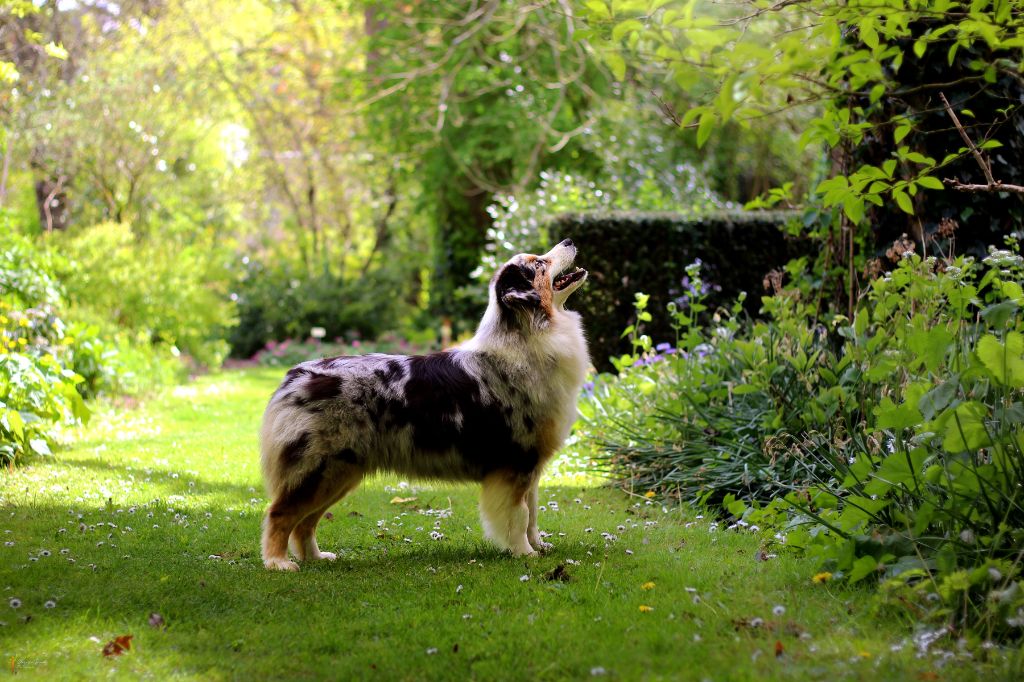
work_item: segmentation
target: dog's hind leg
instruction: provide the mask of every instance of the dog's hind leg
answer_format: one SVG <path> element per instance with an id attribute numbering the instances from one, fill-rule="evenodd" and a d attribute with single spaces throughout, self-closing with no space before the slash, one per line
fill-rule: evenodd
<path id="1" fill-rule="evenodd" d="M 516 556 L 536 554 L 527 537 L 527 533 L 530 520 L 530 510 L 527 499 L 531 486 L 531 475 L 499 470 L 484 477 L 480 506 L 482 522 L 486 536 L 503 549 L 509 550 Z"/>
<path id="2" fill-rule="evenodd" d="M 353 466 L 348 466 L 337 472 L 332 472 L 330 480 L 325 480 L 324 486 L 332 491 L 326 503 L 310 513 L 295 526 L 290 535 L 289 545 L 293 553 L 299 561 L 312 560 L 336 560 L 336 554 L 329 552 L 323 552 L 319 549 L 315 534 L 317 526 L 321 518 L 328 509 L 342 499 L 358 485 L 362 477 L 362 471 Z"/>
<path id="3" fill-rule="evenodd" d="M 338 489 L 333 483 L 337 481 L 336 476 L 338 472 L 333 466 L 328 472 L 328 462 L 324 458 L 315 469 L 304 476 L 298 484 L 280 491 L 270 506 L 264 521 L 262 541 L 262 556 L 265 566 L 270 569 L 297 571 L 299 566 L 287 557 L 289 537 L 299 524 L 312 514 L 321 510 L 325 511 Z"/>

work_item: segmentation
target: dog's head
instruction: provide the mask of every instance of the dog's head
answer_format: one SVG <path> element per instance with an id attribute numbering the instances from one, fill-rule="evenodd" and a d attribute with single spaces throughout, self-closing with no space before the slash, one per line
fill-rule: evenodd
<path id="1" fill-rule="evenodd" d="M 565 272 L 572 264 L 578 251 L 570 239 L 565 239 L 544 255 L 518 254 L 501 266 L 490 285 L 503 320 L 516 326 L 529 321 L 536 325 L 543 325 L 563 309 L 565 301 L 586 279 L 588 271 L 578 268 Z"/>

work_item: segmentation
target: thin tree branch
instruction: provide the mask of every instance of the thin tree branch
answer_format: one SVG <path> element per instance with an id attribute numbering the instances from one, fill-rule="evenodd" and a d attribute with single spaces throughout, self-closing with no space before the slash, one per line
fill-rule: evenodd
<path id="1" fill-rule="evenodd" d="M 964 129 L 944 94 L 940 91 L 939 96 L 943 103 L 946 111 L 952 120 L 962 138 L 981 168 L 986 179 L 989 185 L 997 184 L 992 175 L 990 165 L 984 158 Z"/>
<path id="2" fill-rule="evenodd" d="M 990 164 L 983 156 L 966 132 L 957 117 L 944 94 L 940 92 L 939 96 L 942 101 L 947 112 L 968 148 L 981 168 L 988 184 L 967 184 L 954 179 L 944 179 L 945 183 L 949 184 L 954 190 L 968 192 L 1009 192 L 1024 195 L 1024 186 L 1001 183 L 993 178 Z"/>

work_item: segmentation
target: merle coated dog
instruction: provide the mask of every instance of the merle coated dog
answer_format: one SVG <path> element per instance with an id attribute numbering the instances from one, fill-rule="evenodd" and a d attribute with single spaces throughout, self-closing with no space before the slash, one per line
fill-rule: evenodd
<path id="1" fill-rule="evenodd" d="M 566 239 L 544 255 L 518 254 L 503 265 L 490 282 L 488 307 L 473 338 L 454 349 L 421 356 L 372 355 L 330 358 L 302 363 L 289 371 L 267 406 L 261 431 L 261 459 L 265 482 L 272 500 L 263 524 L 262 555 L 267 569 L 298 570 L 298 565 L 287 557 L 289 545 L 297 560 L 336 559 L 334 554 L 319 550 L 314 532 L 322 515 L 370 473 L 384 471 L 425 479 L 482 482 L 480 510 L 485 536 L 515 555 L 530 555 L 545 548 L 537 524 L 538 482 L 544 466 L 563 443 L 577 415 L 576 401 L 590 363 L 579 314 L 563 308 L 568 297 L 586 280 L 587 271 L 577 268 L 567 272 L 577 253 L 572 241 Z"/>

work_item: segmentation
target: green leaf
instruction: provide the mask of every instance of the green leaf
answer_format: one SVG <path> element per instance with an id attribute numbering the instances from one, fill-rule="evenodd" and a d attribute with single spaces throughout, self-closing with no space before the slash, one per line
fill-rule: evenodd
<path id="1" fill-rule="evenodd" d="M 991 446 L 991 441 L 985 427 L 985 420 L 988 415 L 988 410 L 984 404 L 976 401 L 970 401 L 959 404 L 954 410 L 945 412 L 939 418 L 944 424 L 944 434 L 943 447 L 947 452 L 956 453 L 967 451 L 975 451 L 982 447 Z"/>
<path id="2" fill-rule="evenodd" d="M 895 200 L 900 209 L 907 213 L 912 215 L 914 211 L 912 202 L 909 196 L 901 189 L 894 189 L 892 193 Z"/>
<path id="3" fill-rule="evenodd" d="M 1015 317 L 1019 309 L 1019 305 L 1014 300 L 1005 300 L 988 306 L 981 311 L 981 316 L 990 327 L 999 330 L 1005 329 L 1009 321 Z"/>
<path id="4" fill-rule="evenodd" d="M 67 50 L 62 46 L 51 41 L 44 46 L 45 53 L 51 57 L 61 60 L 67 60 L 68 56 L 69 56 Z"/>
<path id="5" fill-rule="evenodd" d="M 0 419 L 0 423 L 4 424 L 17 439 L 23 438 L 24 432 L 24 421 L 17 410 L 10 409 L 4 411 Z"/>
<path id="6" fill-rule="evenodd" d="M 28 444 L 32 450 L 41 455 L 50 455 L 52 454 L 47 442 L 42 439 L 31 439 Z"/>
<path id="7" fill-rule="evenodd" d="M 953 343 L 953 334 L 941 326 L 928 329 L 915 328 L 906 337 L 907 347 L 915 356 L 921 360 L 926 368 L 931 372 L 937 372 L 945 359 Z"/>
<path id="8" fill-rule="evenodd" d="M 611 13 L 606 3 L 602 0 L 588 0 L 584 5 L 591 10 L 593 14 L 601 18 L 606 19 L 611 18 Z"/>
<path id="9" fill-rule="evenodd" d="M 733 495 L 730 494 L 723 500 L 723 504 L 729 513 L 737 517 L 741 517 L 748 507 L 742 500 L 736 500 Z"/>
<path id="10" fill-rule="evenodd" d="M 932 176 L 922 176 L 916 179 L 916 183 L 920 186 L 928 189 L 941 190 L 945 188 L 941 180 Z"/>
<path id="11" fill-rule="evenodd" d="M 927 45 L 923 39 L 918 39 L 913 46 L 913 51 L 918 59 L 922 58 L 925 53 Z"/>
<path id="12" fill-rule="evenodd" d="M 930 454 L 926 448 L 920 447 L 906 453 L 900 452 L 893 453 L 885 458 L 875 475 L 895 484 L 910 484 L 923 475 L 924 463 Z"/>
<path id="13" fill-rule="evenodd" d="M 911 428 L 922 422 L 922 415 L 914 404 L 906 402 L 898 406 L 894 404 L 891 398 L 887 396 L 881 400 L 880 404 L 874 408 L 873 412 L 877 418 L 876 427 L 884 429 L 893 429 L 898 430 L 906 428 Z"/>
<path id="14" fill-rule="evenodd" d="M 991 334 L 984 335 L 977 344 L 977 354 L 982 363 L 999 383 L 1014 388 L 1024 388 L 1024 336 L 1018 332 L 1009 332 L 1006 336 L 1006 343 L 1001 343 L 998 338 Z"/>
<path id="15" fill-rule="evenodd" d="M 609 51 L 604 54 L 604 60 L 611 70 L 615 79 L 621 81 L 625 79 L 626 63 L 622 56 L 618 52 Z"/>
<path id="16" fill-rule="evenodd" d="M 715 122 L 715 117 L 713 111 L 705 111 L 701 114 L 697 132 L 697 138 L 696 140 L 698 148 L 702 147 L 709 137 L 714 128 Z"/>
<path id="17" fill-rule="evenodd" d="M 999 287 L 1003 296 L 1011 301 L 1018 303 L 1024 303 L 1024 287 L 1022 287 L 1020 283 L 1013 281 L 1002 281 Z"/>
<path id="18" fill-rule="evenodd" d="M 640 31 L 644 28 L 643 23 L 636 19 L 628 19 L 616 25 L 612 31 L 612 41 L 618 41 L 631 32 Z"/>
<path id="19" fill-rule="evenodd" d="M 852 223 L 859 224 L 863 219 L 865 214 L 864 205 L 864 201 L 856 195 L 851 194 L 844 199 L 843 205 L 844 211 Z"/>
<path id="20" fill-rule="evenodd" d="M 894 131 L 894 142 L 898 143 L 904 139 L 912 130 L 912 126 L 908 123 L 899 125 Z"/>
<path id="21" fill-rule="evenodd" d="M 874 16 L 870 15 L 861 21 L 859 26 L 860 30 L 860 37 L 864 44 L 873 49 L 879 46 L 878 34 L 874 28 Z"/>
<path id="22" fill-rule="evenodd" d="M 959 384 L 959 376 L 954 374 L 951 378 L 937 386 L 923 395 L 917 403 L 918 408 L 924 418 L 930 421 L 942 410 L 949 406 L 952 401 L 955 397 Z"/>

